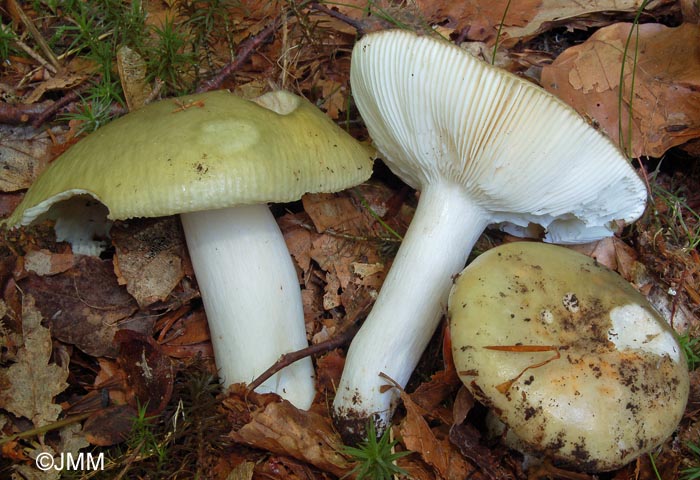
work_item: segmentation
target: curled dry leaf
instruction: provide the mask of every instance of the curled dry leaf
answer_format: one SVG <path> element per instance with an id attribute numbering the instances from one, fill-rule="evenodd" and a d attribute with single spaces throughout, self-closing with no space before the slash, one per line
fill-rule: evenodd
<path id="1" fill-rule="evenodd" d="M 420 10 L 432 21 L 447 22 L 448 26 L 458 31 L 469 40 L 478 41 L 494 41 L 502 19 L 505 28 L 523 28 L 529 25 L 542 8 L 543 0 L 528 0 L 517 2 L 510 2 L 506 0 L 474 0 L 459 2 L 446 1 L 418 0 L 417 3 Z M 502 17 L 506 12 L 505 19 Z"/>
<path id="2" fill-rule="evenodd" d="M 185 275 L 183 259 L 186 255 L 185 243 L 178 219 L 173 217 L 142 219 L 118 223 L 111 230 L 112 242 L 115 247 L 114 268 L 120 284 L 125 284 L 128 292 L 135 298 L 141 308 L 147 307 L 157 301 L 164 301 Z"/>
<path id="3" fill-rule="evenodd" d="M 152 90 L 147 80 L 147 68 L 146 61 L 135 51 L 124 45 L 119 48 L 116 56 L 119 75 L 121 84 L 129 111 L 133 111 L 142 107 L 150 95 Z"/>
<path id="4" fill-rule="evenodd" d="M 247 423 L 231 432 L 229 436 L 233 441 L 278 454 L 292 457 L 309 463 L 324 471 L 340 476 L 346 474 L 350 469 L 350 465 L 339 452 L 343 442 L 333 428 L 329 418 L 310 411 L 299 410 L 287 401 L 276 401 L 277 396 L 272 394 L 262 395 L 251 392 L 247 394 L 234 386 L 229 390 L 232 394 L 223 403 L 236 418 L 245 419 Z M 249 413 L 248 409 L 252 406 L 256 409 Z M 233 420 L 234 426 L 241 420 Z"/>
<path id="5" fill-rule="evenodd" d="M 618 104 L 623 53 L 632 24 L 622 23 L 600 29 L 583 44 L 567 49 L 550 65 L 543 68 L 541 81 L 544 88 L 558 96 L 595 124 L 617 143 L 627 149 L 630 139 L 628 128 L 631 111 L 631 153 L 633 157 L 645 156 L 660 157 L 670 148 L 700 137 L 700 25 L 684 24 L 673 29 L 657 23 L 639 25 L 639 44 L 635 51 L 635 33 L 625 58 L 622 96 L 624 100 L 621 113 Z M 628 104 L 634 75 L 634 101 Z M 623 135 L 621 140 L 619 132 L 620 116 Z"/>

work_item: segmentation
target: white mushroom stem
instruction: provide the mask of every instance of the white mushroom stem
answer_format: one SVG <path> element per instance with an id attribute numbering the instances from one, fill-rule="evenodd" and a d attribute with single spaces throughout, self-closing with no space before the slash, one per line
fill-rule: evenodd
<path id="1" fill-rule="evenodd" d="M 224 386 L 239 382 L 249 383 L 286 353 L 308 347 L 299 285 L 296 273 L 281 232 L 267 205 L 240 206 L 226 209 L 180 214 L 192 262 L 207 316 L 217 367 Z M 301 409 L 307 409 L 313 401 L 315 390 L 311 360 L 307 357 L 281 370 L 256 389 L 260 392 L 275 392 Z"/>
<path id="2" fill-rule="evenodd" d="M 445 311 L 453 275 L 461 271 L 474 244 L 489 222 L 488 214 L 468 198 L 462 186 L 446 183 L 428 185 L 423 189 L 416 212 L 374 306 L 370 314 L 351 344 L 333 406 L 335 420 L 346 438 L 354 440 L 363 437 L 369 419 L 373 418 L 378 432 L 383 431 L 396 407 L 398 392 L 394 388 L 382 393 L 388 382 L 379 375 L 384 374 L 404 387 Z"/>

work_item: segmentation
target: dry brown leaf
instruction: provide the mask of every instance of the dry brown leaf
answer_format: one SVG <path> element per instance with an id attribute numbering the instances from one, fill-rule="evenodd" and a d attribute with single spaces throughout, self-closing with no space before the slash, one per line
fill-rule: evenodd
<path id="1" fill-rule="evenodd" d="M 307 275 L 311 266 L 311 258 L 309 254 L 313 235 L 304 225 L 309 225 L 312 223 L 306 214 L 300 213 L 295 214 L 289 213 L 277 219 L 280 228 L 283 233 L 286 244 L 290 253 L 303 273 Z"/>
<path id="2" fill-rule="evenodd" d="M 430 413 L 431 418 L 439 419 L 446 424 L 451 424 L 452 414 L 451 410 L 440 405 L 448 398 L 453 397 L 456 389 L 462 384 L 454 369 L 449 370 L 441 370 L 432 375 L 429 381 L 421 383 L 411 395 L 411 399 L 418 405 L 426 411 Z"/>
<path id="3" fill-rule="evenodd" d="M 157 415 L 165 408 L 172 394 L 174 381 L 173 367 L 170 358 L 165 355 L 163 349 L 150 335 L 128 330 L 119 330 L 113 338 L 119 347 L 118 363 L 126 375 L 126 382 L 129 388 L 127 400 L 132 407 L 146 406 L 148 415 Z"/>
<path id="4" fill-rule="evenodd" d="M 498 30 L 498 26 L 502 21 L 504 12 L 508 11 L 503 22 L 505 27 L 524 27 L 531 23 L 536 14 L 540 12 L 542 0 L 528 0 L 513 2 L 506 0 L 476 0 L 456 2 L 450 1 L 417 0 L 418 7 L 429 20 L 443 22 L 447 21 L 447 25 L 466 35 L 467 39 L 475 41 L 487 41 L 494 40 Z"/>
<path id="5" fill-rule="evenodd" d="M 136 303 L 123 287 L 119 286 L 113 272 L 111 262 L 88 256 L 79 256 L 73 268 L 65 272 L 50 276 L 41 276 L 31 273 L 18 282 L 22 291 L 31 294 L 35 297 L 37 307 L 50 322 L 52 335 L 63 342 L 73 344 L 92 356 L 116 356 L 117 350 L 113 342 L 114 335 L 119 328 L 125 328 L 124 322 L 118 326 L 118 322 L 133 314 L 137 309 Z M 139 318 L 129 324 L 131 329 L 150 331 L 154 319 Z"/>
<path id="6" fill-rule="evenodd" d="M 45 249 L 29 251 L 24 258 L 24 267 L 27 271 L 35 273 L 40 276 L 53 275 L 64 272 L 72 268 L 75 262 L 75 256 L 71 253 L 53 253 Z"/>
<path id="7" fill-rule="evenodd" d="M 639 42 L 632 108 L 632 157 L 646 156 L 660 157 L 669 148 L 700 137 L 700 25 L 686 24 L 673 28 L 658 24 L 644 24 L 639 26 Z M 626 55 L 623 98 L 625 102 L 620 113 L 618 106 L 619 85 L 624 47 L 632 24 L 622 23 L 600 29 L 583 44 L 567 49 L 552 64 L 542 70 L 542 85 L 591 120 L 616 143 L 620 143 L 618 123 L 621 114 L 624 146 L 629 144 L 628 123 L 630 109 L 628 104 L 634 69 L 634 38 Z"/>
<path id="8" fill-rule="evenodd" d="M 115 405 L 96 412 L 87 419 L 83 428 L 83 433 L 85 437 L 91 444 L 101 446 L 108 446 L 123 442 L 127 438 L 133 428 L 134 419 L 138 413 L 131 405 Z"/>
<path id="9" fill-rule="evenodd" d="M 62 410 L 60 406 L 54 403 L 54 397 L 67 388 L 68 369 L 67 365 L 61 366 L 51 363 L 52 342 L 49 330 L 41 325 L 42 317 L 31 295 L 25 295 L 22 306 L 23 347 L 18 352 L 15 363 L 0 372 L 0 407 L 16 415 L 31 420 L 35 427 L 43 426 L 55 421 Z"/>
<path id="10" fill-rule="evenodd" d="M 320 392 L 334 393 L 340 380 L 345 362 L 345 358 L 337 348 L 318 358 L 316 368 L 316 377 L 317 390 Z"/>
<path id="11" fill-rule="evenodd" d="M 157 301 L 164 301 L 185 275 L 184 269 L 185 245 L 177 217 L 165 217 L 152 219 L 141 219 L 114 225 L 111 231 L 112 242 L 115 247 L 114 266 L 120 284 L 125 284 L 128 292 L 135 298 L 141 308 L 147 307 Z"/>
<path id="12" fill-rule="evenodd" d="M 76 86 L 83 82 L 87 77 L 85 75 L 67 71 L 62 71 L 56 76 L 48 79 L 40 83 L 22 102 L 26 104 L 31 104 L 36 102 L 47 92 L 55 90 L 66 90 Z"/>
<path id="13" fill-rule="evenodd" d="M 340 233 L 359 235 L 366 223 L 360 210 L 356 208 L 351 199 L 344 194 L 332 194 L 321 193 L 303 195 L 302 200 L 304 210 L 311 219 L 318 232 L 321 233 L 330 230 Z M 364 230 L 366 234 L 366 228 Z"/>
<path id="14" fill-rule="evenodd" d="M 491 480 L 512 479 L 516 477 L 505 471 L 501 465 L 502 451 L 498 448 L 495 450 L 481 443 L 481 434 L 472 424 L 454 424 L 450 429 L 449 436 L 451 444 L 457 447 L 462 454 L 476 465 L 483 476 Z"/>
<path id="15" fill-rule="evenodd" d="M 190 312 L 177 320 L 172 326 L 160 343 L 171 345 L 193 345 L 210 340 L 210 334 L 208 329 L 208 325 L 205 313 L 203 309 L 199 308 Z"/>
<path id="16" fill-rule="evenodd" d="M 425 0 L 418 0 L 417 4 L 430 23 L 439 23 L 459 32 L 468 40 L 481 41 L 493 44 L 498 33 L 499 26 L 503 20 L 499 43 L 509 48 L 519 41 L 530 39 L 550 29 L 564 25 L 570 28 L 606 25 L 610 22 L 608 14 L 616 12 L 636 12 L 643 0 L 585 0 L 574 2 L 563 2 L 559 0 L 526 0 L 518 2 L 483 0 L 471 0 L 460 2 Z M 661 0 L 648 4 L 645 11 L 652 11 L 672 2 L 668 0 Z M 598 19 L 592 17 L 597 14 L 601 14 Z"/>
<path id="17" fill-rule="evenodd" d="M 465 478 L 480 478 L 471 476 L 477 471 L 474 466 L 466 460 L 449 440 L 445 438 L 438 439 L 423 416 L 428 412 L 414 402 L 408 394 L 402 391 L 401 395 L 406 411 L 406 416 L 402 421 L 400 427 L 402 442 L 407 449 L 418 453 L 426 463 L 432 466 L 439 477 L 446 480 L 461 480 Z"/>
<path id="18" fill-rule="evenodd" d="M 248 461 L 244 461 L 238 465 L 227 475 L 226 480 L 252 480 L 255 467 L 255 462 Z"/>
<path id="19" fill-rule="evenodd" d="M 337 452 L 342 445 L 339 435 L 333 430 L 330 419 L 313 412 L 299 410 L 287 401 L 269 403 L 251 414 L 250 422 L 239 429 L 230 433 L 230 437 L 233 441 L 269 451 L 279 455 L 286 455 L 309 463 L 325 471 L 341 476 L 349 471 L 349 463 Z"/>

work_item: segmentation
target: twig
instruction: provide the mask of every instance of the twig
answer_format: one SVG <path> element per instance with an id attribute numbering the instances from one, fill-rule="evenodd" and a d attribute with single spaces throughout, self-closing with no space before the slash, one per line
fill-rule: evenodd
<path id="1" fill-rule="evenodd" d="M 316 2 L 311 2 L 310 7 L 311 9 L 325 14 L 337 19 L 346 24 L 354 28 L 360 36 L 364 35 L 367 31 L 367 27 L 366 22 L 352 18 L 337 11 L 327 8 L 327 7 Z"/>
<path id="2" fill-rule="evenodd" d="M 248 390 L 253 391 L 280 370 L 307 356 L 315 356 L 330 351 L 343 345 L 352 340 L 359 329 L 361 322 L 367 315 L 372 305 L 372 302 L 367 302 L 356 314 L 350 325 L 344 330 L 330 339 L 294 352 L 284 354 L 275 363 L 248 385 Z"/>
<path id="3" fill-rule="evenodd" d="M 19 439 L 31 437 L 35 435 L 39 435 L 82 421 L 90 416 L 95 412 L 87 412 L 60 420 L 44 426 L 28 430 L 6 437 L 0 438 L 0 445 Z"/>
<path id="4" fill-rule="evenodd" d="M 0 124 L 17 125 L 26 123 L 42 113 L 45 109 L 50 108 L 54 102 L 48 100 L 44 102 L 36 104 L 13 104 L 2 102 L 0 102 Z"/>
<path id="5" fill-rule="evenodd" d="M 15 39 L 14 42 L 17 46 L 31 57 L 36 61 L 43 67 L 50 71 L 51 73 L 56 74 L 58 70 L 40 55 L 22 41 L 18 39 Z"/>
<path id="6" fill-rule="evenodd" d="M 359 242 L 378 242 L 401 243 L 402 240 L 391 237 L 382 237 L 378 236 L 374 237 L 357 235 L 347 234 L 340 232 L 338 232 L 331 228 L 326 229 L 319 233 L 314 226 L 300 221 L 295 224 L 309 232 L 323 234 L 342 239 Z"/>
<path id="7" fill-rule="evenodd" d="M 281 18 L 278 16 L 266 27 L 256 35 L 247 39 L 240 44 L 238 51 L 234 60 L 228 64 L 215 76 L 202 84 L 197 90 L 198 93 L 205 92 L 218 89 L 227 77 L 238 70 L 250 57 L 257 48 L 271 37 L 278 27 L 280 23 Z"/>
<path id="8" fill-rule="evenodd" d="M 79 100 L 81 93 L 85 91 L 88 88 L 89 84 L 84 84 L 72 90 L 58 100 L 54 102 L 46 108 L 32 121 L 32 125 L 34 128 L 38 128 L 53 117 L 57 112 L 67 105 L 68 105 Z"/>

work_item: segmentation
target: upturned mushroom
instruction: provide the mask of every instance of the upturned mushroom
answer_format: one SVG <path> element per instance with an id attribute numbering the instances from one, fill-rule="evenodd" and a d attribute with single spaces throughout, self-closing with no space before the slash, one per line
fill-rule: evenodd
<path id="1" fill-rule="evenodd" d="M 98 249 L 92 236 L 108 232 L 108 225 L 85 230 L 98 222 L 72 210 L 94 203 L 112 220 L 180 214 L 189 251 L 206 312 L 220 378 L 225 386 L 238 382 L 250 382 L 286 353 L 308 346 L 297 276 L 281 232 L 265 202 L 291 202 L 307 192 L 333 192 L 358 184 L 372 175 L 372 152 L 347 134 L 309 102 L 286 91 L 275 91 L 250 102 L 223 90 L 156 102 L 110 123 L 76 144 L 51 164 L 32 186 L 7 222 L 9 226 L 26 225 L 49 217 L 56 220 L 57 239 L 71 241 L 75 251 L 93 253 Z M 309 408 L 315 394 L 312 363 L 308 357 L 285 368 L 261 385 L 259 391 L 276 392 L 300 408 Z"/>
<path id="2" fill-rule="evenodd" d="M 683 415 L 689 392 L 689 376 L 685 358 L 671 328 L 642 295 L 620 276 L 586 256 L 566 248 L 531 242 L 516 242 L 494 248 L 479 256 L 459 274 L 450 293 L 449 302 L 450 329 L 455 366 L 465 386 L 504 423 L 509 445 L 524 452 L 544 456 L 557 463 L 574 469 L 599 472 L 620 468 L 638 456 L 653 450 L 673 433 Z"/>
<path id="3" fill-rule="evenodd" d="M 399 400 L 397 390 L 389 388 L 381 373 L 405 387 L 446 306 L 452 276 L 462 269 L 475 242 L 488 224 L 497 224 L 511 233 L 524 234 L 532 224 L 544 226 L 546 242 L 580 243 L 611 235 L 620 224 L 632 222 L 642 214 L 646 201 L 646 188 L 620 151 L 604 135 L 587 124 L 574 110 L 532 83 L 473 58 L 462 49 L 447 42 L 397 29 L 367 35 L 354 46 L 351 65 L 351 83 L 354 99 L 374 143 L 391 170 L 421 194 L 417 210 L 373 308 L 350 347 L 333 406 L 333 416 L 342 434 L 353 441 L 363 437 L 368 420 L 373 419 L 381 433 Z"/>

